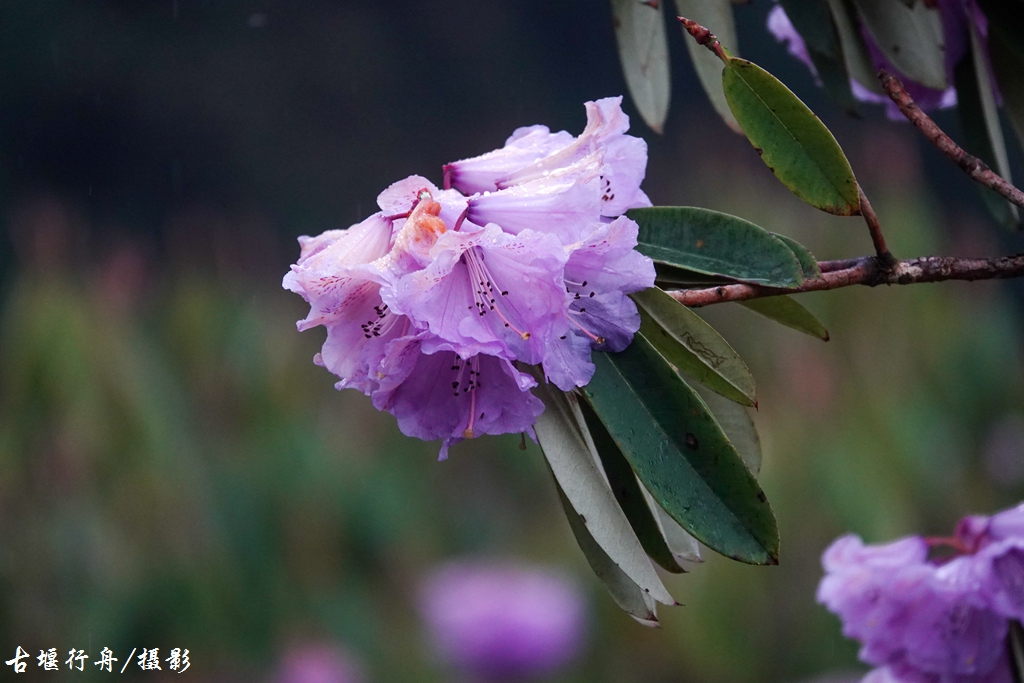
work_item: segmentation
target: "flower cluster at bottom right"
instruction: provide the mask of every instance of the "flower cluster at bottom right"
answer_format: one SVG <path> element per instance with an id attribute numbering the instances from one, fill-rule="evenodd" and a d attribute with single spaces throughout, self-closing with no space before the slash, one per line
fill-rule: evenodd
<path id="1" fill-rule="evenodd" d="M 1024 621 L 1024 504 L 989 517 L 973 516 L 962 519 L 953 538 L 908 537 L 885 545 L 866 545 L 852 534 L 838 539 L 826 551 L 822 560 L 826 575 L 818 588 L 817 599 L 842 618 L 844 635 L 861 642 L 860 659 L 876 667 L 861 683 L 1011 683 L 1013 679 L 1007 641 L 1011 621 Z M 951 548 L 955 554 L 942 553 L 943 548 Z"/>

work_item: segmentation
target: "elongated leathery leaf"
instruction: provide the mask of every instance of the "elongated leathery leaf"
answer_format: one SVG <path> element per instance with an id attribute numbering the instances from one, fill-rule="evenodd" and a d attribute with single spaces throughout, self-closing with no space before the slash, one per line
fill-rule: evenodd
<path id="1" fill-rule="evenodd" d="M 738 302 L 743 306 L 783 325 L 821 339 L 825 341 L 829 341 L 829 335 L 823 324 L 809 311 L 800 303 L 788 296 L 774 296 L 770 297 Z"/>
<path id="2" fill-rule="evenodd" d="M 836 215 L 856 215 L 859 211 L 859 198 L 856 181 L 849 163 L 833 135 L 811 110 L 781 82 L 762 68 L 748 61 L 736 58 L 727 58 L 723 78 L 723 86 L 732 111 L 749 139 L 765 163 L 781 182 L 802 199 L 815 207 Z"/>
<path id="3" fill-rule="evenodd" d="M 989 37 L 989 46 L 993 70 L 995 74 L 1003 101 L 1003 110 L 1016 132 L 1020 146 L 1024 146 L 1024 44 L 1017 49 L 1005 31 L 992 26 Z M 1024 35 L 1020 41 L 1024 43 Z"/>
<path id="4" fill-rule="evenodd" d="M 1011 620 L 1008 637 L 1008 646 L 1014 683 L 1024 683 L 1024 627 L 1019 620 Z"/>
<path id="5" fill-rule="evenodd" d="M 682 563 L 699 563 L 703 561 L 700 551 L 700 543 L 676 522 L 657 502 L 644 487 L 643 492 L 651 509 L 655 511 L 667 544 L 677 562 Z"/>
<path id="6" fill-rule="evenodd" d="M 772 233 L 776 237 L 785 243 L 793 252 L 800 264 L 805 279 L 811 279 L 821 277 L 821 271 L 816 259 L 808 249 L 795 240 L 786 236 Z"/>
<path id="7" fill-rule="evenodd" d="M 1024 44 L 1018 51 L 1004 31 L 999 30 L 994 26 L 990 29 L 989 46 L 993 69 L 1003 98 L 1003 110 L 1017 134 L 1019 144 L 1024 146 Z"/>
<path id="8" fill-rule="evenodd" d="M 748 408 L 726 399 L 702 387 L 693 387 L 705 402 L 730 442 L 735 447 L 741 458 L 751 472 L 755 476 L 761 471 L 762 453 L 760 439 Z"/>
<path id="9" fill-rule="evenodd" d="M 630 466 L 603 424 L 586 401 L 580 401 L 580 407 L 613 492 L 627 518 L 648 555 L 667 571 L 680 574 L 683 570 L 676 561 L 664 537 L 660 524 L 654 515 L 644 496 L 642 488 Z"/>
<path id="10" fill-rule="evenodd" d="M 674 0 L 678 14 L 709 28 L 716 36 L 721 44 L 733 54 L 738 55 L 738 43 L 731 0 Z M 737 132 L 742 132 L 729 107 L 722 86 L 722 76 L 723 64 L 712 52 L 687 37 L 685 41 L 696 73 L 714 108 L 728 126 Z"/>
<path id="11" fill-rule="evenodd" d="M 977 32 L 972 26 L 970 32 L 970 51 L 956 66 L 954 72 L 958 97 L 958 112 L 965 138 L 965 148 L 988 164 L 994 171 L 1007 180 L 1011 181 L 1008 157 L 988 68 L 986 55 Z M 986 206 L 997 222 L 1012 228 L 1019 224 L 1020 218 L 1018 209 L 990 189 L 979 185 L 979 190 Z"/>
<path id="12" fill-rule="evenodd" d="M 626 215 L 639 224 L 638 250 L 657 262 L 706 274 L 723 276 L 736 280 L 777 287 L 796 287 L 803 282 L 802 270 L 792 251 L 783 243 L 763 228 L 735 216 L 696 207 L 653 207 L 629 210 Z"/>
<path id="13" fill-rule="evenodd" d="M 666 360 L 679 369 L 714 391 L 731 400 L 750 406 L 756 405 L 754 380 L 744 362 L 722 336 L 696 314 L 660 289 L 652 288 L 632 295 L 641 312 L 641 332 Z"/>
<path id="14" fill-rule="evenodd" d="M 596 374 L 583 391 L 645 487 L 673 519 L 704 544 L 722 554 L 747 563 L 770 564 L 778 562 L 778 525 L 762 490 L 697 394 L 687 386 L 641 333 L 636 335 L 628 348 L 620 353 L 595 353 Z"/>
<path id="15" fill-rule="evenodd" d="M 616 565 L 635 583 L 657 601 L 671 605 L 675 602 L 662 583 L 614 496 L 608 482 L 598 467 L 596 454 L 592 452 L 583 433 L 585 426 L 576 418 L 575 396 L 566 394 L 549 384 L 542 383 L 533 391 L 545 403 L 545 410 L 538 419 L 534 428 L 539 442 L 553 474 L 572 506 L 580 515 L 590 534 Z"/>
<path id="16" fill-rule="evenodd" d="M 850 114 L 857 114 L 857 103 L 851 91 L 850 78 L 845 62 L 841 42 L 827 0 L 781 0 L 780 3 L 795 29 L 804 40 L 808 55 L 826 92 L 832 100 Z"/>
<path id="17" fill-rule="evenodd" d="M 664 288 L 703 288 L 721 284 L 728 284 L 737 282 L 730 278 L 708 275 L 691 270 L 655 262 L 656 277 L 655 281 L 658 286 L 667 286 Z"/>
<path id="18" fill-rule="evenodd" d="M 647 3 L 636 0 L 611 0 L 617 43 L 627 85 L 638 110 L 646 123 L 657 132 L 661 132 L 668 111 L 670 98 L 670 77 L 664 16 L 658 3 Z"/>
<path id="19" fill-rule="evenodd" d="M 859 28 L 855 9 L 850 0 L 827 0 L 834 20 L 840 41 L 846 68 L 851 77 L 865 88 L 879 95 L 885 96 L 876 75 L 876 71 L 867 48 L 864 38 Z"/>
<path id="20" fill-rule="evenodd" d="M 942 90 L 947 87 L 945 68 L 945 49 L 941 18 L 938 9 L 925 2 L 916 3 L 913 8 L 890 0 L 853 0 L 875 42 L 890 62 L 907 77 L 930 88 Z"/>
<path id="21" fill-rule="evenodd" d="M 657 618 L 655 601 L 627 576 L 607 554 L 591 535 L 585 522 L 569 501 L 556 480 L 555 482 L 559 497 L 573 533 L 584 555 L 595 574 L 605 586 L 616 603 L 634 619 L 645 626 L 657 627 L 659 623 Z"/>

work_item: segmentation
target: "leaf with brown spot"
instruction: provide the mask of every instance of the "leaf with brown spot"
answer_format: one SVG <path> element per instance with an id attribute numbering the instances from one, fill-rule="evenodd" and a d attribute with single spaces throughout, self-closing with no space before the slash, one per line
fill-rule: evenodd
<path id="1" fill-rule="evenodd" d="M 594 353 L 596 373 L 583 392 L 644 486 L 671 517 L 702 543 L 722 554 L 747 563 L 776 564 L 778 556 L 778 527 L 770 505 L 762 500 L 763 491 L 700 397 L 685 383 L 642 334 L 637 334 L 628 348 L 620 353 Z"/>
<path id="2" fill-rule="evenodd" d="M 849 163 L 838 143 L 828 129 L 804 103 L 774 76 L 752 62 L 728 56 L 723 74 L 723 85 L 730 107 L 749 140 L 773 174 L 796 195 L 813 206 L 833 214 L 847 216 L 859 213 L 859 199 L 857 183 Z"/>

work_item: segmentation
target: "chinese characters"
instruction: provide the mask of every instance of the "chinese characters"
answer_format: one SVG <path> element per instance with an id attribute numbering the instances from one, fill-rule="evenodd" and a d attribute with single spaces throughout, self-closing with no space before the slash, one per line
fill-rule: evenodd
<path id="1" fill-rule="evenodd" d="M 135 647 L 119 669 L 115 666 L 120 660 L 109 647 L 103 647 L 93 665 L 108 673 L 124 673 L 133 661 L 144 671 L 167 670 L 181 674 L 190 667 L 189 650 L 176 647 L 171 649 L 168 657 L 161 661 L 159 648 L 142 648 L 141 653 L 136 655 L 139 649 Z M 44 671 L 57 671 L 61 670 L 57 648 L 50 648 L 45 650 L 41 649 L 36 657 L 38 668 Z M 71 647 L 64 665 L 69 670 L 84 671 L 90 657 L 84 650 Z M 19 645 L 13 658 L 5 661 L 5 665 L 11 666 L 16 674 L 25 673 L 28 665 L 31 655 Z"/>

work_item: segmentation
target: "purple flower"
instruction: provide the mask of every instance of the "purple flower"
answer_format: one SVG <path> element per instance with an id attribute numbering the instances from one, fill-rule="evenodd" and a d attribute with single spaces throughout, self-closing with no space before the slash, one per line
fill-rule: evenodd
<path id="1" fill-rule="evenodd" d="M 386 296 L 389 305 L 408 313 L 418 326 L 427 328 L 443 343 L 464 357 L 484 353 L 535 364 L 542 360 L 545 340 L 554 335 L 564 334 L 568 326 L 563 316 L 569 297 L 563 282 L 566 252 L 554 236 L 527 230 L 513 236 L 504 232 L 496 225 L 490 224 L 483 228 L 448 232 L 440 236 L 431 250 L 429 265 L 396 280 Z"/>
<path id="2" fill-rule="evenodd" d="M 528 391 L 537 383 L 532 377 L 517 370 L 507 359 L 492 355 L 478 354 L 465 359 L 425 331 L 415 336 L 402 338 L 389 345 L 388 353 L 380 365 L 380 374 L 384 376 L 379 389 L 373 393 L 374 407 L 393 413 L 403 434 L 427 440 L 443 439 L 439 459 L 446 459 L 449 447 L 465 438 L 472 438 L 481 434 L 532 433 L 532 426 L 543 410 L 543 403 Z M 424 350 L 424 340 L 431 340 L 430 350 Z"/>
<path id="3" fill-rule="evenodd" d="M 826 574 L 819 587 L 817 599 L 842 618 L 844 635 L 861 641 L 860 659 L 879 668 L 864 680 L 879 683 L 883 681 L 980 683 L 1011 680 L 1005 643 L 1009 620 L 1024 617 L 1024 505 L 989 518 L 968 516 L 958 526 L 956 536 L 948 539 L 907 538 L 886 545 L 866 546 L 855 536 L 840 537 L 822 556 Z M 930 547 L 950 546 L 959 553 L 943 562 L 930 558 Z"/>
<path id="4" fill-rule="evenodd" d="M 565 269 L 564 281 L 571 298 L 566 316 L 571 324 L 567 335 L 550 337 L 543 365 L 548 380 L 565 391 L 588 383 L 595 369 L 590 360 L 589 347 L 616 352 L 626 348 L 639 328 L 640 320 L 636 306 L 627 294 L 653 286 L 655 275 L 653 262 L 635 251 L 639 228 L 634 221 L 621 217 L 608 224 L 601 224 L 583 240 L 566 248 L 570 253 Z"/>
<path id="5" fill-rule="evenodd" d="M 953 68 L 966 53 L 968 24 L 969 17 L 981 16 L 979 11 L 965 8 L 965 0 L 938 0 L 938 8 L 941 14 L 945 44 L 945 67 L 948 83 L 953 82 Z M 907 77 L 886 58 L 873 37 L 863 26 L 862 35 L 875 71 L 883 69 L 900 77 L 909 94 L 923 110 L 948 108 L 957 105 L 956 88 L 936 89 L 925 86 Z M 789 53 L 804 63 L 810 69 L 820 86 L 820 80 L 805 42 L 793 26 L 782 5 L 777 5 L 768 13 L 767 28 L 779 42 L 785 42 Z M 903 115 L 889 97 L 871 90 L 851 77 L 850 83 L 852 95 L 862 102 L 885 105 L 888 118 L 895 120 L 904 120 Z"/>
<path id="6" fill-rule="evenodd" d="M 392 222 L 381 214 L 375 214 L 347 230 L 332 230 L 313 238 L 301 237 L 299 241 L 302 249 L 299 260 L 285 277 L 283 283 L 285 288 L 298 293 L 311 304 L 310 314 L 296 324 L 300 331 L 320 325 L 327 327 L 327 340 L 313 361 L 342 378 L 337 385 L 338 389 L 352 387 L 369 394 L 376 386 L 373 370 L 383 357 L 387 342 L 406 331 L 408 320 L 389 310 L 381 298 L 380 283 L 372 279 L 365 266 L 387 254 L 392 235 Z"/>
<path id="7" fill-rule="evenodd" d="M 551 135 L 546 127 L 538 126 L 517 130 L 502 149 L 471 159 L 453 162 L 445 167 L 446 184 L 468 194 L 482 193 L 475 203 L 490 204 L 483 192 L 506 189 L 536 181 L 549 181 L 556 185 L 567 177 L 575 176 L 585 184 L 596 183 L 601 203 L 600 215 L 612 217 L 620 215 L 630 208 L 650 206 L 650 199 L 639 189 L 646 170 L 647 148 L 643 139 L 625 135 L 630 121 L 621 109 L 621 96 L 586 103 L 587 125 L 582 134 L 575 139 L 563 132 Z M 485 218 L 484 222 L 502 222 L 493 218 Z"/>
<path id="8" fill-rule="evenodd" d="M 338 646 L 326 643 L 295 645 L 290 647 L 279 663 L 276 673 L 272 680 L 276 683 L 361 683 L 365 680 L 358 662 L 345 650 Z"/>
<path id="9" fill-rule="evenodd" d="M 558 574 L 528 565 L 479 561 L 463 561 L 446 565 L 434 571 L 421 587 L 420 611 L 427 626 L 432 649 L 441 660 L 468 675 L 485 681 L 522 680 L 554 673 L 575 659 L 582 650 L 586 628 L 586 605 L 578 588 Z"/>
<path id="10" fill-rule="evenodd" d="M 591 349 L 623 350 L 639 327 L 638 311 L 627 295 L 653 285 L 653 263 L 635 251 L 638 227 L 621 212 L 651 203 L 640 189 L 646 166 L 646 143 L 625 133 L 629 120 L 620 109 L 621 97 L 586 103 L 588 123 L 579 138 L 539 126 L 518 129 L 501 150 L 445 166 L 445 190 L 416 175 L 390 185 L 377 199 L 381 211 L 349 229 L 300 238 L 302 253 L 282 284 L 310 302 L 310 314 L 298 324 L 300 330 L 324 324 L 328 339 L 314 360 L 340 377 L 337 388 L 354 387 L 371 396 L 376 407 L 394 414 L 403 433 L 425 439 L 442 439 L 442 460 L 451 444 L 479 434 L 530 433 L 543 405 L 529 393 L 536 382 L 513 364 L 541 365 L 549 380 L 565 390 L 587 384 L 592 374 Z"/>

